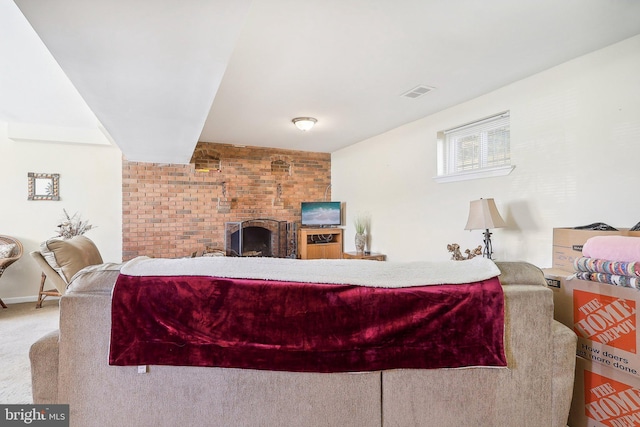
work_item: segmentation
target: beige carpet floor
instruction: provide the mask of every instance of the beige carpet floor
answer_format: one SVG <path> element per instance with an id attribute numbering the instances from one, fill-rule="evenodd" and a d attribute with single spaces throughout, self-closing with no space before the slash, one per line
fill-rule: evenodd
<path id="1" fill-rule="evenodd" d="M 8 308 L 4 309 L 0 308 L 0 404 L 27 404 L 32 403 L 30 363 L 28 354 L 31 344 L 48 332 L 58 329 L 59 311 L 58 300 L 54 298 L 45 300 L 41 309 L 35 309 L 35 302 L 15 304 L 7 304 Z"/>

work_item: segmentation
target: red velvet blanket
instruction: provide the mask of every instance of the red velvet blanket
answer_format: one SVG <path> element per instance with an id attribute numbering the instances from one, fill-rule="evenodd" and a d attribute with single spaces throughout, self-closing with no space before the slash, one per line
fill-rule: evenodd
<path id="1" fill-rule="evenodd" d="M 166 365 L 227 367 L 306 372 L 332 372 L 365 371 L 399 368 L 435 368 L 477 366 L 507 366 L 503 342 L 504 320 L 504 299 L 498 277 L 468 284 L 408 287 L 391 289 L 349 285 L 296 283 L 265 280 L 220 278 L 203 276 L 119 276 L 113 293 L 111 338 L 109 360 L 110 365 Z"/>

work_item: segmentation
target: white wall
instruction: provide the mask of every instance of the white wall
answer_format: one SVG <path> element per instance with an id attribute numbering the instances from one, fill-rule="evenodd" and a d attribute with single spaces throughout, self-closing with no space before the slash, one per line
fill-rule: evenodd
<path id="1" fill-rule="evenodd" d="M 122 154 L 118 148 L 109 146 L 36 142 L 16 142 L 7 138 L 7 125 L 0 122 L 0 179 L 2 191 L 0 197 L 0 234 L 14 237 L 20 240 L 24 247 L 23 257 L 7 269 L 0 279 L 0 297 L 7 303 L 12 303 L 35 300 L 38 292 L 41 271 L 28 252 L 38 249 L 41 242 L 56 235 L 56 227 L 64 216 L 63 208 L 72 216 L 76 212 L 96 227 L 85 234 L 96 243 L 105 261 L 119 262 L 122 258 L 122 204 L 121 199 L 122 171 Z M 60 201 L 28 201 L 28 181 L 27 176 L 28 172 L 60 174 Z"/>
<path id="2" fill-rule="evenodd" d="M 462 249 L 475 247 L 482 242 L 482 231 L 464 231 L 470 200 L 493 197 L 509 228 L 493 231 L 494 258 L 501 260 L 525 260 L 542 267 L 550 267 L 552 255 L 552 229 L 604 222 L 615 227 L 628 228 L 640 222 L 640 198 L 637 193 L 640 174 L 640 35 L 563 64 L 480 97 L 388 132 L 332 154 L 332 199 L 345 201 L 347 208 L 347 229 L 345 235 L 345 250 L 354 250 L 353 216 L 367 210 L 372 216 L 372 250 L 388 254 L 389 260 L 447 260 L 450 255 L 445 248 L 448 243 L 459 243 Z M 517 166 L 509 176 L 439 184 L 431 178 L 436 175 L 436 132 L 496 113 L 510 109 L 512 163 Z M 427 94 L 421 102 L 430 102 Z"/>

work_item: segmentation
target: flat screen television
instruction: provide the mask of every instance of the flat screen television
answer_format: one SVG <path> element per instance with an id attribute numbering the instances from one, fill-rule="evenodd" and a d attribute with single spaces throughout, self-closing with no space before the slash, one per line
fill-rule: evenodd
<path id="1" fill-rule="evenodd" d="M 341 225 L 341 220 L 342 216 L 341 211 L 341 202 L 301 202 L 301 225 L 303 226 L 324 227 L 337 226 Z"/>

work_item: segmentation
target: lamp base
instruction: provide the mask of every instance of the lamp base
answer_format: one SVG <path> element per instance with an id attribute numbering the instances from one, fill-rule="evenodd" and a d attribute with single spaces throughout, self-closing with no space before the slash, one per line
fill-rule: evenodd
<path id="1" fill-rule="evenodd" d="M 492 259 L 492 255 L 493 251 L 492 250 L 491 235 L 492 233 L 488 230 L 487 228 L 483 234 L 484 236 L 484 242 L 483 257 L 490 259 Z"/>

